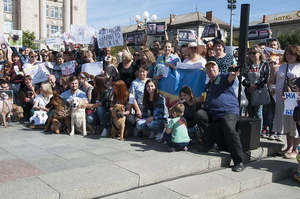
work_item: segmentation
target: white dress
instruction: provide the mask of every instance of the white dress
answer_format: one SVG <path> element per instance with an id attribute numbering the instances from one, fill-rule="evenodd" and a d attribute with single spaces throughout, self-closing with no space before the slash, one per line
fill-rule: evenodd
<path id="1" fill-rule="evenodd" d="M 298 133 L 296 128 L 296 124 L 294 121 L 292 116 L 289 116 L 283 115 L 284 109 L 284 103 L 282 99 L 282 93 L 285 79 L 286 71 L 287 64 L 282 64 L 276 74 L 276 86 L 275 93 L 276 97 L 275 114 L 273 122 L 273 132 L 278 132 L 279 134 L 283 134 L 283 129 L 285 134 L 287 134 L 291 136 L 298 137 Z M 287 75 L 289 79 L 300 77 L 300 63 L 295 63 L 297 64 L 289 64 Z"/>

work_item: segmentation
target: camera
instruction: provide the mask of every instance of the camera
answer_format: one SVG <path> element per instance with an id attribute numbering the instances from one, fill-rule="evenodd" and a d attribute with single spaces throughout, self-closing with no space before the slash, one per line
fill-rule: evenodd
<path id="1" fill-rule="evenodd" d="M 229 67 L 228 70 L 228 72 L 235 72 L 239 71 L 240 67 Z"/>

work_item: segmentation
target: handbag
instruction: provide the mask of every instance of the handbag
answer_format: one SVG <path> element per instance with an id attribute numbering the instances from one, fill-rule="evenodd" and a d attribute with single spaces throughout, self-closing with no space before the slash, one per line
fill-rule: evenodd
<path id="1" fill-rule="evenodd" d="M 251 95 L 251 105 L 253 106 L 264 105 L 269 104 L 271 100 L 270 95 L 268 89 L 266 85 L 265 84 L 262 88 L 256 89 L 255 89 Z"/>
<path id="2" fill-rule="evenodd" d="M 284 86 L 283 87 L 282 96 L 284 96 L 284 92 L 297 92 L 297 87 L 296 82 L 297 78 L 295 78 L 289 79 L 287 75 L 289 65 L 287 64 L 285 76 Z"/>

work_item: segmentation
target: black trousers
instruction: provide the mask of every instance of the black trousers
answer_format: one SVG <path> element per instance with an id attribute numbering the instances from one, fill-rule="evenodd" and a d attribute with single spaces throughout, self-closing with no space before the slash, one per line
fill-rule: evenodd
<path id="1" fill-rule="evenodd" d="M 227 151 L 230 152 L 231 156 L 235 165 L 236 164 L 243 162 L 244 154 L 242 148 L 240 137 L 239 133 L 236 130 L 236 125 L 238 120 L 238 116 L 233 114 L 229 114 L 217 119 L 210 122 L 207 132 L 204 139 L 204 143 L 206 147 L 211 148 L 212 148 L 215 143 L 222 149 Z"/>

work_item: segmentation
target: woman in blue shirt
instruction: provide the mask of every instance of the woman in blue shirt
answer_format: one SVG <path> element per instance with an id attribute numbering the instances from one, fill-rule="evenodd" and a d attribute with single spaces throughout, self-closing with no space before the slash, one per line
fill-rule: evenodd
<path id="1" fill-rule="evenodd" d="M 158 92 L 157 83 L 151 79 L 150 79 L 146 82 L 145 86 L 143 102 L 142 120 L 137 121 L 137 129 L 140 131 L 149 131 L 151 132 L 149 138 L 154 138 L 155 134 L 157 139 L 159 139 L 160 138 L 166 123 L 167 123 L 168 114 L 168 110 L 166 106 L 166 101 L 164 97 L 160 94 Z"/>

